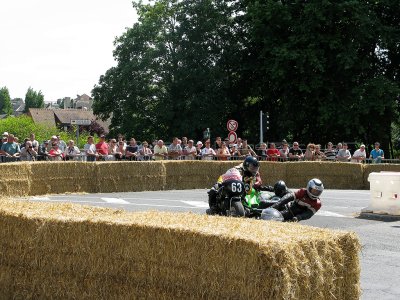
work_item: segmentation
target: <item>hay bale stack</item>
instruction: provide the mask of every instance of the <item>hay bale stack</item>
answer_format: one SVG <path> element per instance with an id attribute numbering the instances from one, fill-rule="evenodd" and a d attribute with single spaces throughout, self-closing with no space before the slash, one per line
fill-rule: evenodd
<path id="1" fill-rule="evenodd" d="M 364 186 L 362 176 L 362 165 L 354 163 L 326 162 L 292 162 L 286 163 L 287 167 L 286 173 L 287 175 L 287 185 L 290 187 L 304 187 L 308 181 L 313 178 L 320 178 L 324 184 L 325 188 L 334 189 L 363 189 Z"/>
<path id="2" fill-rule="evenodd" d="M 72 162 L 36 162 L 30 164 L 31 171 L 30 182 L 30 195 L 40 195 L 53 193 L 80 192 L 97 192 L 96 166 L 92 163 L 87 163 L 71 161 Z"/>
<path id="3" fill-rule="evenodd" d="M 279 180 L 286 180 L 287 175 L 286 168 L 287 164 L 285 163 L 271 162 L 260 162 L 260 172 L 262 177 L 263 185 L 272 185 L 272 186 Z"/>
<path id="4" fill-rule="evenodd" d="M 0 172 L 1 176 L 0 183 L 1 196 L 8 196 L 13 195 L 18 196 L 29 195 L 30 184 L 29 180 L 30 174 L 30 164 L 26 162 L 22 163 L 12 163 L 0 163 Z"/>
<path id="5" fill-rule="evenodd" d="M 208 188 L 212 186 L 217 180 L 221 174 L 221 163 L 214 161 L 197 161 L 193 160 L 189 161 L 174 161 L 164 161 L 163 163 L 165 167 L 166 173 L 166 189 L 175 189 L 180 190 L 185 189 Z M 230 167 L 225 164 L 225 166 Z"/>
<path id="6" fill-rule="evenodd" d="M 368 189 L 370 188 L 370 184 L 368 180 L 369 174 L 373 172 L 379 172 L 383 171 L 388 172 L 400 172 L 400 164 L 364 164 L 363 167 L 363 179 L 364 189 Z"/>
<path id="7" fill-rule="evenodd" d="M 0 271 L 0 298 L 5 299 L 178 299 L 358 299 L 360 295 L 359 278 L 360 274 L 359 257 L 360 244 L 355 234 L 292 224 L 233 218 L 214 217 L 203 215 L 148 212 L 144 213 L 131 213 L 99 208 L 38 203 L 1 201 L 0 206 Z"/>
<path id="8" fill-rule="evenodd" d="M 134 161 L 130 162 L 106 162 L 96 163 L 96 175 L 97 187 L 96 192 L 115 192 L 163 190 L 166 184 L 165 168 L 162 162 L 143 162 Z"/>

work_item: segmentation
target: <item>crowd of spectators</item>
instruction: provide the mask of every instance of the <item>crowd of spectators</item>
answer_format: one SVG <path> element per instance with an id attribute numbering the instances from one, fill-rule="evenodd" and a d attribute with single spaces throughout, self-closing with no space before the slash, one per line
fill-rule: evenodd
<path id="1" fill-rule="evenodd" d="M 249 155 L 256 157 L 260 160 L 273 161 L 335 161 L 360 163 L 369 160 L 375 163 L 380 163 L 385 158 L 378 142 L 374 143 L 375 148 L 367 156 L 366 147 L 362 144 L 352 155 L 346 143 L 338 143 L 335 148 L 333 143 L 329 142 L 324 150 L 319 144 L 309 143 L 303 150 L 295 140 L 291 147 L 285 139 L 278 146 L 274 143 L 262 143 L 253 148 L 245 139 L 238 138 L 234 145 L 227 140 L 217 136 L 213 144 L 209 138 L 204 141 L 195 141 L 186 137 L 174 137 L 171 142 L 166 145 L 163 140 L 155 140 L 150 144 L 146 141 L 138 143 L 134 137 L 127 141 L 122 135 L 118 135 L 117 139 L 112 138 L 107 141 L 105 135 L 100 135 L 98 142 L 96 144 L 93 136 L 89 136 L 82 150 L 75 145 L 74 140 L 70 140 L 66 143 L 57 134 L 39 144 L 33 133 L 21 143 L 11 134 L 4 132 L 2 140 L 0 153 L 2 161 L 14 161 L 18 160 L 27 161 L 43 160 L 56 161 L 66 160 L 95 161 L 136 160 L 142 161 L 167 159 L 174 160 L 240 160 Z"/>

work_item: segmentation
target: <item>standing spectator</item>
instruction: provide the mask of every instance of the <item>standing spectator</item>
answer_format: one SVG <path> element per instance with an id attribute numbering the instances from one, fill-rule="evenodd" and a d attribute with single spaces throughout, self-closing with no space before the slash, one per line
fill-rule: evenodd
<path id="1" fill-rule="evenodd" d="M 127 159 L 132 160 L 136 160 L 137 155 L 139 148 L 135 139 L 135 138 L 132 137 L 130 140 L 129 145 L 127 145 L 125 155 Z"/>
<path id="2" fill-rule="evenodd" d="M 20 155 L 20 148 L 18 144 L 14 141 L 14 136 L 13 134 L 9 134 L 7 138 L 7 142 L 3 143 L 1 147 L 0 154 L 5 155 L 4 160 L 5 162 L 18 160 Z"/>
<path id="3" fill-rule="evenodd" d="M 25 144 L 25 147 L 21 148 L 21 150 L 20 157 L 21 161 L 35 161 L 38 154 L 32 144 L 32 141 L 28 140 Z"/>
<path id="4" fill-rule="evenodd" d="M 69 140 L 68 143 L 68 145 L 64 152 L 64 157 L 65 155 L 66 160 L 75 160 L 75 161 L 79 160 L 80 156 L 80 152 L 81 153 L 78 147 L 74 145 L 74 140 Z"/>
<path id="5" fill-rule="evenodd" d="M 52 148 L 52 146 L 55 142 L 56 143 L 58 144 L 58 140 L 56 135 L 52 135 L 54 136 L 51 136 L 47 149 L 48 153 Z"/>
<path id="6" fill-rule="evenodd" d="M 126 150 L 125 142 L 122 140 L 118 141 L 118 146 L 115 154 L 115 158 L 118 160 L 121 160 L 125 158 Z"/>
<path id="7" fill-rule="evenodd" d="M 319 144 L 315 145 L 314 160 L 316 161 L 320 161 L 325 160 L 325 155 L 321 150 L 321 146 L 322 145 Z"/>
<path id="8" fill-rule="evenodd" d="M 48 160 L 48 146 L 49 142 L 50 141 L 46 140 L 39 146 L 39 149 L 37 159 L 39 161 L 43 161 Z"/>
<path id="9" fill-rule="evenodd" d="M 125 140 L 125 139 L 124 135 L 123 135 L 119 133 L 117 136 L 117 142 L 119 146 L 120 142 L 122 142 L 124 146 L 124 150 L 126 148 L 127 144 Z"/>
<path id="10" fill-rule="evenodd" d="M 34 133 L 31 133 L 30 135 L 30 139 L 29 139 L 32 143 L 32 145 L 35 151 L 38 152 L 39 148 L 39 142 L 37 141 Z"/>
<path id="11" fill-rule="evenodd" d="M 2 144 L 6 143 L 8 138 L 8 132 L 4 132 L 2 138 L 1 142 L 0 143 L 0 150 L 2 145 Z"/>
<path id="12" fill-rule="evenodd" d="M 312 161 L 316 158 L 314 156 L 315 154 L 315 144 L 311 143 L 309 143 L 306 148 L 306 150 L 304 154 L 304 160 L 308 161 Z"/>
<path id="13" fill-rule="evenodd" d="M 203 145 L 204 144 L 200 141 L 199 140 L 196 144 L 197 159 L 201 159 L 201 153 Z"/>
<path id="14" fill-rule="evenodd" d="M 157 144 L 154 148 L 153 153 L 154 151 L 154 159 L 157 160 L 162 160 L 167 158 L 168 154 L 168 150 L 166 146 L 164 144 L 163 140 L 159 139 L 161 140 L 158 140 Z"/>
<path id="15" fill-rule="evenodd" d="M 327 147 L 327 148 L 324 152 L 324 154 L 326 158 L 326 160 L 332 161 L 336 160 L 336 152 L 334 148 L 333 149 L 333 144 L 332 142 L 328 142 Z"/>
<path id="16" fill-rule="evenodd" d="M 280 160 L 285 161 L 287 160 L 289 153 L 289 149 L 288 144 L 286 140 L 283 140 L 282 142 L 282 146 L 280 150 L 279 148 L 280 156 Z"/>
<path id="17" fill-rule="evenodd" d="M 267 151 L 267 160 L 270 161 L 278 161 L 278 159 L 280 156 L 280 151 L 276 148 L 275 143 L 270 143 L 270 146 Z"/>
<path id="18" fill-rule="evenodd" d="M 263 160 L 263 161 L 267 159 L 267 144 L 265 143 L 261 143 L 258 149 L 256 149 L 256 153 L 258 157 L 259 160 Z"/>
<path id="19" fill-rule="evenodd" d="M 343 150 L 343 144 L 342 143 L 338 143 L 335 150 L 336 152 L 336 157 L 338 153 L 342 148 Z"/>
<path id="20" fill-rule="evenodd" d="M 187 137 L 182 137 L 181 144 L 182 151 L 184 151 L 184 150 L 187 146 L 188 145 L 188 141 Z M 186 156 L 186 153 L 185 154 Z"/>
<path id="21" fill-rule="evenodd" d="M 351 158 L 351 154 L 349 150 L 348 149 L 348 145 L 345 143 L 343 143 L 339 149 L 337 153 L 336 158 L 338 161 L 347 162 L 349 162 Z M 338 146 L 339 148 L 339 144 L 340 144 L 339 142 Z"/>
<path id="22" fill-rule="evenodd" d="M 57 140 L 57 144 L 58 144 L 60 150 L 64 152 L 67 146 L 67 144 L 61 139 L 60 135 L 56 135 Z"/>
<path id="23" fill-rule="evenodd" d="M 221 137 L 216 137 L 215 142 L 214 149 L 217 153 L 218 151 L 218 149 L 222 148 L 222 141 Z"/>
<path id="24" fill-rule="evenodd" d="M 58 143 L 54 143 L 52 144 L 52 148 L 49 152 L 48 156 L 51 161 L 62 161 L 64 158 L 64 154 L 61 149 L 59 149 Z"/>
<path id="25" fill-rule="evenodd" d="M 216 149 L 216 155 L 218 160 L 223 160 L 225 161 L 229 159 L 231 155 L 229 150 L 225 142 L 222 142 L 221 145 L 221 149 L 220 147 L 217 151 Z"/>
<path id="26" fill-rule="evenodd" d="M 105 136 L 103 133 L 101 136 L 100 134 L 100 139 L 98 143 L 95 145 L 97 154 L 98 154 L 98 158 L 101 159 L 106 160 L 109 154 L 109 146 L 105 141 Z"/>
<path id="27" fill-rule="evenodd" d="M 87 139 L 87 143 L 84 145 L 84 149 L 86 156 L 86 160 L 91 162 L 96 161 L 96 160 L 98 156 L 94 142 L 94 140 L 93 136 L 89 136 Z"/>
<path id="28" fill-rule="evenodd" d="M 299 143 L 297 142 L 293 142 L 293 146 L 289 151 L 289 159 L 295 161 L 302 160 L 303 158 L 303 153 L 299 146 Z"/>
<path id="29" fill-rule="evenodd" d="M 182 154 L 182 149 L 180 143 L 179 145 L 179 140 L 176 136 L 175 138 L 174 136 L 173 141 L 168 148 L 168 155 L 170 159 L 180 159 L 180 157 Z"/>
<path id="30" fill-rule="evenodd" d="M 243 157 L 250 156 L 257 156 L 253 149 L 252 149 L 250 145 L 248 145 L 247 140 L 248 139 L 242 139 L 242 141 L 241 145 L 238 149 L 239 156 Z"/>
<path id="31" fill-rule="evenodd" d="M 355 151 L 352 157 L 352 162 L 355 162 L 360 163 L 364 161 L 365 161 L 366 157 L 365 145 L 363 144 L 362 144 L 359 149 Z"/>
<path id="32" fill-rule="evenodd" d="M 116 160 L 116 156 L 118 148 L 117 141 L 116 139 L 111 139 L 109 140 L 108 149 L 108 155 L 106 160 Z"/>
<path id="33" fill-rule="evenodd" d="M 147 141 L 143 141 L 142 143 L 142 147 L 139 151 L 139 160 L 143 160 L 147 161 L 152 159 L 153 154 L 152 150 L 148 147 L 148 143 Z"/>
<path id="34" fill-rule="evenodd" d="M 186 156 L 185 157 L 186 160 L 194 160 L 196 158 L 197 152 L 196 147 L 194 147 L 194 141 L 189 139 L 188 144 L 185 149 Z"/>
<path id="35" fill-rule="evenodd" d="M 380 144 L 379 142 L 375 142 L 374 146 L 376 147 L 371 151 L 370 156 L 371 161 L 372 159 L 372 163 L 381 163 L 384 158 L 384 152 L 381 148 L 380 150 Z"/>
<path id="36" fill-rule="evenodd" d="M 205 141 L 205 147 L 201 150 L 201 154 L 202 160 L 213 160 L 213 157 L 217 155 L 216 154 L 215 152 L 211 147 L 211 143 L 209 139 Z"/>

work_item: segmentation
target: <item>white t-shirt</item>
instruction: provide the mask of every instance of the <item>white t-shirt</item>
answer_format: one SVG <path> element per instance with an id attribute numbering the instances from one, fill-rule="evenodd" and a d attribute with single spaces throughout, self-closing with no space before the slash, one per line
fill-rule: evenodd
<path id="1" fill-rule="evenodd" d="M 206 147 L 204 148 L 203 148 L 201 152 L 202 160 L 213 160 L 213 157 L 214 156 L 217 154 L 215 152 L 212 148 L 208 148 Z M 210 155 L 208 154 L 212 154 L 213 156 L 207 156 L 205 155 Z"/>
<path id="2" fill-rule="evenodd" d="M 357 158 L 363 157 L 365 160 L 366 156 L 366 151 L 364 151 L 366 150 L 362 151 L 359 149 L 355 151 L 353 155 L 352 161 L 353 161 L 357 162 L 358 160 L 354 158 L 356 158 L 359 157 Z"/>

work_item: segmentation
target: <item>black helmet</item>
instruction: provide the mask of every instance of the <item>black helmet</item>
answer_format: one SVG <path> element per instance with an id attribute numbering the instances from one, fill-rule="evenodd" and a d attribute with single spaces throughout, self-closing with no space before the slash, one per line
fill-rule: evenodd
<path id="1" fill-rule="evenodd" d="M 309 181 L 307 185 L 307 193 L 310 198 L 315 200 L 316 198 L 317 200 L 322 193 L 324 189 L 324 187 L 320 179 L 314 178 Z"/>
<path id="2" fill-rule="evenodd" d="M 274 186 L 274 191 L 275 195 L 281 198 L 282 197 L 286 194 L 287 190 L 287 187 L 284 181 L 282 180 L 280 180 L 276 182 Z"/>
<path id="3" fill-rule="evenodd" d="M 244 171 L 250 173 L 254 176 L 256 175 L 259 170 L 260 165 L 258 161 L 255 157 L 251 156 L 247 156 L 244 161 L 243 163 L 243 167 Z"/>

